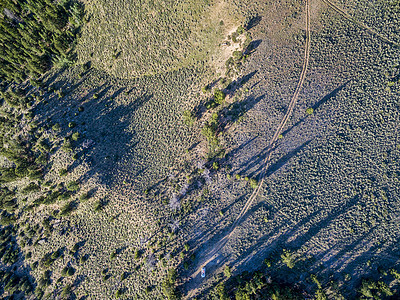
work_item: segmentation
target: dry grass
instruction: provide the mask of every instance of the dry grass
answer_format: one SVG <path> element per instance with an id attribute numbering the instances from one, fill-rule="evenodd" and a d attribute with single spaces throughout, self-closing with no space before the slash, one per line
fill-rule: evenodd
<path id="1" fill-rule="evenodd" d="M 198 64 L 208 60 L 210 56 L 218 51 L 218 45 L 232 26 L 237 27 L 240 22 L 236 8 L 231 2 L 200 0 L 170 1 L 153 1 L 131 2 L 116 0 L 109 1 L 102 0 L 100 1 L 87 1 L 86 7 L 89 18 L 88 24 L 83 28 L 82 37 L 78 45 L 78 54 L 80 62 L 85 62 L 89 57 L 95 67 L 105 71 L 119 78 L 130 78 L 173 70 Z M 222 19 L 224 24 L 219 24 Z"/>

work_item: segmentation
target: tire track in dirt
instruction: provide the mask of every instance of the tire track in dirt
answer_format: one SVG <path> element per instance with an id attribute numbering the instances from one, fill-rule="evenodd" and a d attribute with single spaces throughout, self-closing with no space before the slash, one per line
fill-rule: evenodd
<path id="1" fill-rule="evenodd" d="M 202 263 L 201 267 L 189 277 L 189 280 L 196 278 L 201 271 L 201 269 L 216 258 L 218 254 L 217 252 L 222 249 L 229 240 L 237 226 L 247 212 L 260 191 L 264 180 L 265 173 L 271 163 L 271 156 L 275 145 L 279 138 L 279 137 L 292 114 L 300 93 L 302 87 L 304 83 L 309 63 L 310 43 L 310 13 L 309 0 L 305 0 L 306 4 L 306 38 L 304 56 L 302 69 L 300 77 L 294 93 L 291 99 L 287 110 L 284 116 L 274 134 L 267 148 L 267 156 L 264 160 L 262 170 L 259 176 L 259 184 L 247 201 L 239 214 L 229 229 L 229 233 L 222 238 L 213 248 L 206 257 L 206 261 Z M 195 288 L 191 289 L 186 298 L 191 298 L 195 292 Z"/>
<path id="2" fill-rule="evenodd" d="M 372 34 L 377 36 L 378 37 L 382 40 L 390 44 L 392 44 L 400 48 L 400 44 L 384 36 L 380 33 L 366 25 L 356 20 L 346 12 L 331 1 L 329 0 L 322 0 L 322 2 L 323 2 L 343 17 L 349 21 L 353 23 L 367 31 Z"/>

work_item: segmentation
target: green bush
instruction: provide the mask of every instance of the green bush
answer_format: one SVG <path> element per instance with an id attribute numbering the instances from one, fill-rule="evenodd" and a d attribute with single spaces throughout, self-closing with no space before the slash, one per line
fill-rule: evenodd
<path id="1" fill-rule="evenodd" d="M 59 176 L 64 176 L 68 174 L 68 173 L 67 169 L 63 168 L 59 170 Z"/>
<path id="2" fill-rule="evenodd" d="M 178 299 L 179 296 L 175 286 L 177 275 L 176 270 L 174 269 L 169 269 L 167 276 L 167 277 L 162 283 L 162 290 L 163 294 L 167 297 L 168 300 L 173 300 Z"/>
<path id="3" fill-rule="evenodd" d="M 224 101 L 226 96 L 224 92 L 218 89 L 215 89 L 214 92 L 214 101 L 218 104 L 222 104 Z"/>
<path id="4" fill-rule="evenodd" d="M 83 202 L 83 201 L 87 201 L 90 197 L 89 198 L 89 194 L 90 193 L 86 192 L 82 194 L 79 199 Z"/>
<path id="5" fill-rule="evenodd" d="M 232 276 L 230 267 L 227 265 L 226 265 L 224 269 L 224 273 L 225 277 L 230 278 Z"/>
<path id="6" fill-rule="evenodd" d="M 25 195 L 30 193 L 40 191 L 40 187 L 36 183 L 32 182 L 30 183 L 24 188 L 23 188 L 21 192 Z"/>
<path id="7" fill-rule="evenodd" d="M 68 203 L 61 208 L 59 215 L 62 216 L 66 216 L 70 214 L 75 208 L 75 204 L 74 201 L 72 201 Z"/>
<path id="8" fill-rule="evenodd" d="M 61 293 L 61 297 L 64 298 L 66 298 L 70 296 L 72 290 L 72 286 L 69 284 L 67 284 L 63 289 Z"/>
<path id="9" fill-rule="evenodd" d="M 99 199 L 94 205 L 94 210 L 97 212 L 101 211 L 103 207 L 103 205 L 101 201 Z"/>
<path id="10" fill-rule="evenodd" d="M 73 141 L 78 141 L 80 137 L 81 136 L 79 132 L 74 132 L 76 133 L 73 133 L 71 138 L 72 138 Z"/>
<path id="11" fill-rule="evenodd" d="M 307 108 L 306 111 L 306 112 L 308 115 L 312 115 L 314 113 L 314 109 L 310 107 L 311 108 Z"/>
<path id="12" fill-rule="evenodd" d="M 116 297 L 117 299 L 121 297 L 123 294 L 123 290 L 122 289 L 118 289 L 115 295 L 115 299 Z"/>
<path id="13" fill-rule="evenodd" d="M 258 185 L 258 181 L 256 179 L 252 178 L 249 180 L 250 186 L 254 189 L 256 189 Z"/>
<path id="14" fill-rule="evenodd" d="M 67 187 L 67 190 L 74 192 L 78 191 L 80 187 L 79 188 L 79 183 L 76 181 L 72 181 L 68 183 L 66 189 Z"/>
<path id="15" fill-rule="evenodd" d="M 292 269 L 293 268 L 295 264 L 295 260 L 293 254 L 289 251 L 285 249 L 284 249 L 282 254 L 281 255 L 281 259 L 284 264 L 286 264 L 288 268 Z"/>
<path id="16" fill-rule="evenodd" d="M 195 119 L 191 111 L 187 110 L 186 109 L 183 113 L 183 121 L 185 125 L 186 123 L 186 125 L 191 127 L 192 126 L 193 126 Z"/>

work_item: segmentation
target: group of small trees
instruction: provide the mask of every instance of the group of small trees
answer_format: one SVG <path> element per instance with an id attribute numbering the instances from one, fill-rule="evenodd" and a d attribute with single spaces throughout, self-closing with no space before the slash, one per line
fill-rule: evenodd
<path id="1" fill-rule="evenodd" d="M 39 76 L 49 69 L 53 63 L 62 62 L 67 62 L 71 60 L 71 50 L 75 36 L 78 34 L 84 15 L 83 7 L 77 2 L 67 1 L 37 0 L 18 1 L 6 0 L 0 2 L 0 10 L 4 15 L 0 20 L 0 80 L 20 82 L 24 81 L 28 77 L 35 77 Z"/>
<path id="2" fill-rule="evenodd" d="M 5 290 L 11 295 L 15 293 L 17 294 L 22 291 L 26 294 L 30 293 L 33 289 L 31 281 L 28 276 L 19 276 L 15 271 L 14 264 L 17 263 L 20 257 L 20 251 L 19 247 L 16 242 L 14 236 L 16 232 L 16 228 L 12 225 L 9 225 L 0 229 L 0 258 L 2 259 L 2 263 L 5 265 L 0 272 L 0 286 Z"/>

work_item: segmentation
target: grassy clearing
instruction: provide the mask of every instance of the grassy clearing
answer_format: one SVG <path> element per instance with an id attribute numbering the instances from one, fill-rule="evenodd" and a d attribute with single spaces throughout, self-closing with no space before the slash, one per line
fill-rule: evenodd
<path id="1" fill-rule="evenodd" d="M 200 0 L 169 1 L 127 1 L 115 0 L 109 1 L 101 0 L 86 3 L 87 12 L 90 17 L 87 25 L 83 28 L 82 37 L 78 45 L 78 54 L 80 61 L 92 60 L 94 66 L 119 78 L 129 78 L 169 71 L 197 64 L 207 60 L 211 54 L 215 53 L 226 32 L 239 24 L 236 8 L 231 2 Z"/>

